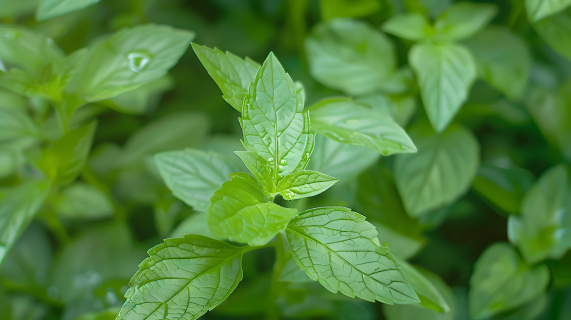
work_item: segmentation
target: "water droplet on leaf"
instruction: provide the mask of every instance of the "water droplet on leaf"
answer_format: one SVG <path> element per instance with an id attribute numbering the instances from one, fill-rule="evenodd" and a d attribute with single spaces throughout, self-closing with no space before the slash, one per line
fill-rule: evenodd
<path id="1" fill-rule="evenodd" d="M 127 56 L 129 68 L 134 72 L 139 73 L 145 70 L 152 61 L 153 57 L 149 54 L 147 52 L 141 51 L 133 51 L 135 52 L 130 52 Z"/>
<path id="2" fill-rule="evenodd" d="M 287 164 L 287 160 L 283 159 L 280 161 L 280 164 L 285 166 Z"/>

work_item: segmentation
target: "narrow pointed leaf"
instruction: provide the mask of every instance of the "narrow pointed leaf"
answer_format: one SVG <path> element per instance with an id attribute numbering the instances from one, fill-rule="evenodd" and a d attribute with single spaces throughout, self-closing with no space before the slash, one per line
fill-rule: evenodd
<path id="1" fill-rule="evenodd" d="M 444 292 L 440 292 L 438 288 L 432 284 L 428 277 L 434 277 L 438 278 L 438 276 L 418 267 L 412 265 L 405 261 L 400 262 L 402 270 L 406 273 L 413 288 L 420 300 L 420 304 L 424 307 L 428 309 L 443 313 L 450 311 L 450 307 L 446 301 Z"/>
<path id="2" fill-rule="evenodd" d="M 322 134 L 338 142 L 367 147 L 385 156 L 400 153 L 409 153 L 416 152 L 416 148 L 404 130 L 387 114 L 374 110 L 370 105 L 357 102 L 349 98 L 327 98 L 309 108 L 311 119 L 312 128 Z"/>
<path id="3" fill-rule="evenodd" d="M 316 171 L 300 171 L 291 174 L 283 178 L 277 186 L 278 193 L 287 200 L 295 200 L 314 196 L 325 191 L 336 183 L 338 179 Z"/>
<path id="4" fill-rule="evenodd" d="M 291 221 L 286 230 L 287 237 L 293 256 L 300 268 L 304 269 L 308 276 L 314 280 L 318 281 L 327 289 L 334 293 L 341 292 L 350 297 L 358 297 L 365 300 L 372 301 L 377 300 L 389 304 L 418 303 L 419 300 L 402 268 L 387 247 L 380 246 L 374 226 L 365 221 L 365 217 L 347 208 L 339 207 L 324 207 L 305 211 Z"/>
<path id="5" fill-rule="evenodd" d="M 441 132 L 446 128 L 467 98 L 471 86 L 476 77 L 476 65 L 474 59 L 468 50 L 462 46 L 450 43 L 437 43 L 423 42 L 413 46 L 409 53 L 409 59 L 411 66 L 417 75 L 422 97 L 426 111 L 431 122 L 436 131 Z"/>
<path id="6" fill-rule="evenodd" d="M 532 25 L 535 30 L 546 43 L 558 53 L 570 60 L 571 60 L 571 9 L 567 9 L 557 14 L 545 18 L 537 22 Z"/>
<path id="7" fill-rule="evenodd" d="M 36 18 L 38 21 L 42 21 L 68 13 L 74 11 L 79 10 L 94 4 L 101 0 L 42 0 L 39 6 L 36 14 Z"/>
<path id="8" fill-rule="evenodd" d="M 216 83 L 222 92 L 225 100 L 237 111 L 242 112 L 243 101 L 248 91 L 250 84 L 254 81 L 258 71 L 261 66 L 249 58 L 242 59 L 229 52 L 224 53 L 216 48 L 213 49 L 193 43 L 192 46 L 197 56 L 209 74 Z"/>
<path id="9" fill-rule="evenodd" d="M 155 157 L 155 162 L 163 179 L 175 196 L 194 208 L 196 210 L 206 212 L 215 191 L 220 188 L 225 181 L 229 180 L 228 175 L 239 170 L 228 158 L 213 152 L 209 152 L 193 149 L 185 149 L 187 150 L 174 151 L 157 154 Z"/>
<path id="10" fill-rule="evenodd" d="M 183 238 L 166 239 L 164 243 L 153 248 L 148 251 L 150 257 L 146 259 L 139 265 L 140 269 L 133 277 L 129 284 L 130 288 L 125 295 L 127 300 L 116 320 L 123 320 L 158 319 L 171 320 L 188 319 L 193 320 L 198 318 L 225 300 L 236 287 L 243 277 L 241 262 L 243 253 L 241 248 L 235 247 L 219 241 L 196 235 L 188 235 Z"/>
<path id="11" fill-rule="evenodd" d="M 235 154 L 239 156 L 242 160 L 246 166 L 258 181 L 263 187 L 265 195 L 269 195 L 275 189 L 275 185 L 271 173 L 271 167 L 270 163 L 256 153 L 248 151 L 235 151 Z"/>
<path id="12" fill-rule="evenodd" d="M 298 170 L 300 163 L 307 162 L 313 147 L 313 135 L 309 130 L 309 115 L 303 112 L 303 95 L 302 88 L 296 86 L 274 55 L 270 54 L 259 71 L 254 82 L 245 98 L 243 112 L 240 121 L 244 135 L 244 142 L 248 151 L 255 152 L 271 164 L 272 175 L 277 183 L 285 175 Z"/>
<path id="13" fill-rule="evenodd" d="M 571 0 L 526 0 L 525 3 L 529 21 L 533 23 L 560 12 L 571 6 Z"/>

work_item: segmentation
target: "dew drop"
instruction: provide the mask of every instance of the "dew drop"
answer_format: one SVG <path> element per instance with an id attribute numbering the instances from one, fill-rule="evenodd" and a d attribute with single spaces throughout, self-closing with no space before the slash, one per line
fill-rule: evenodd
<path id="1" fill-rule="evenodd" d="M 307 159 L 311 156 L 310 155 L 309 153 L 304 153 L 306 154 L 302 157 L 305 159 Z"/>
<path id="2" fill-rule="evenodd" d="M 130 68 L 133 72 L 139 73 L 145 70 L 152 61 L 153 57 L 149 54 L 147 52 L 141 51 L 132 51 L 134 52 L 130 52 L 127 56 L 129 69 Z"/>
<path id="3" fill-rule="evenodd" d="M 281 166 L 282 164 L 284 167 L 287 163 L 287 160 L 283 159 L 280 161 Z"/>

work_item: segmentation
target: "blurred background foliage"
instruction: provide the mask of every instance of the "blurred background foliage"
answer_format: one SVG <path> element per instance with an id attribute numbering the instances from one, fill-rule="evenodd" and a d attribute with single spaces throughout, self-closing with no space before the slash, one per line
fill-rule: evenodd
<path id="1" fill-rule="evenodd" d="M 194 42 L 262 62 L 272 50 L 294 80 L 304 83 L 307 107 L 326 97 L 346 95 L 386 110 L 404 127 L 422 153 L 439 157 L 434 145 L 446 147 L 449 132 L 462 130 L 476 151 L 470 159 L 460 159 L 460 170 L 447 176 L 439 190 L 428 190 L 434 202 L 412 205 L 404 193 L 406 183 L 421 173 L 405 172 L 417 158 L 382 157 L 369 149 L 341 144 L 320 135 L 310 166 L 342 180 L 334 188 L 297 206 L 341 205 L 352 207 L 377 226 L 381 242 L 388 241 L 398 258 L 422 267 L 451 307 L 449 312 L 441 313 L 415 306 L 384 306 L 332 294 L 313 282 L 283 282 L 277 303 L 284 319 L 470 319 L 476 308 L 489 308 L 476 318 L 507 319 L 569 319 L 571 315 L 571 254 L 567 253 L 571 229 L 568 164 L 571 159 L 571 1 L 542 1 L 562 4 L 558 7 L 528 12 L 534 1 L 506 0 L 472 2 L 494 4 L 497 10 L 488 27 L 459 42 L 475 56 L 478 77 L 448 131 L 437 136 L 427 124 L 427 116 L 407 57 L 414 42 L 386 33 L 378 40 L 384 22 L 404 12 L 417 13 L 434 21 L 454 3 L 450 0 L 212 0 L 208 1 L 152 0 L 101 1 L 58 17 L 36 17 L 37 7 L 47 0 L 0 0 L 0 21 L 5 25 L 17 24 L 54 40 L 67 55 L 120 28 L 149 23 L 162 24 L 196 32 Z M 44 204 L 0 265 L 0 320 L 77 319 L 114 319 L 122 304 L 127 283 L 148 249 L 166 238 L 205 231 L 204 216 L 174 197 L 161 180 L 150 157 L 159 152 L 192 147 L 228 154 L 240 149 L 239 113 L 222 100 L 220 92 L 190 47 L 168 75 L 121 96 L 82 106 L 70 121 L 70 126 L 98 118 L 87 162 L 77 180 L 45 195 L 45 186 L 37 185 L 40 193 L 22 200 L 32 207 Z M 46 99 L 25 97 L 0 88 L 0 108 L 25 110 L 23 122 L 38 130 L 46 141 L 13 142 L 6 112 L 0 120 L 0 197 L 4 210 L 14 210 L 25 181 L 38 174 L 30 159 L 50 138 L 49 119 L 53 112 Z M 266 310 L 274 253 L 267 248 L 244 256 L 244 280 L 227 300 L 203 319 L 261 319 Z M 542 255 L 517 242 L 518 235 L 508 237 L 508 220 L 543 219 L 540 210 L 556 210 L 555 222 L 547 224 L 546 239 L 549 253 Z M 559 177 L 564 187 L 531 191 L 540 177 L 546 186 Z M 388 68 L 404 78 L 404 84 L 378 79 Z M 558 203 L 542 190 L 563 191 Z M 455 148 L 472 148 L 453 144 L 451 155 L 459 154 Z M 436 172 L 450 169 L 446 161 Z M 563 163 L 544 176 L 544 171 Z"/>

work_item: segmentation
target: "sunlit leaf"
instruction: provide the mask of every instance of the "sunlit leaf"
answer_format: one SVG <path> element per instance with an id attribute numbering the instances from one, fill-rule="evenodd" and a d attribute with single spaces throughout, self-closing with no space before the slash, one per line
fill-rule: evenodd
<path id="1" fill-rule="evenodd" d="M 528 19 L 532 22 L 536 22 L 544 18 L 551 16 L 560 12 L 564 10 L 571 5 L 571 0 L 526 0 L 525 2 Z"/>
<path id="2" fill-rule="evenodd" d="M 277 191 L 285 200 L 295 200 L 314 196 L 325 191 L 337 182 L 338 179 L 316 171 L 298 171 L 283 178 L 277 186 Z"/>
<path id="3" fill-rule="evenodd" d="M 41 21 L 46 20 L 66 13 L 82 9 L 96 3 L 101 0 L 42 0 L 38 8 L 36 15 L 36 20 Z"/>

